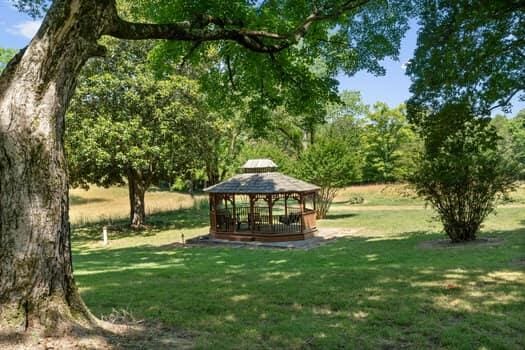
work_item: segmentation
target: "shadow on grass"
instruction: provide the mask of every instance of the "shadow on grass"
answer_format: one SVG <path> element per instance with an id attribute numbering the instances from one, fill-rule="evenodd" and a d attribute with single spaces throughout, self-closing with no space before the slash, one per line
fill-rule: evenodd
<path id="1" fill-rule="evenodd" d="M 326 219 L 324 220 L 332 220 L 349 218 L 354 217 L 358 215 L 357 213 L 328 213 Z"/>
<path id="2" fill-rule="evenodd" d="M 86 198 L 79 196 L 70 194 L 69 197 L 70 205 L 79 205 L 91 203 L 97 203 L 110 201 L 108 199 L 104 198 Z"/>
<path id="3" fill-rule="evenodd" d="M 144 246 L 122 249 L 84 251 L 74 255 L 75 274 L 85 301 L 97 315 L 108 314 L 114 309 L 128 309 L 136 316 L 199 331 L 196 347 L 239 348 L 442 348 L 521 348 L 525 347 L 523 310 L 525 298 L 523 271 L 508 262 L 522 255 L 525 245 L 525 229 L 495 233 L 505 236 L 503 244 L 491 247 L 477 246 L 438 250 L 422 250 L 417 247 L 422 241 L 442 238 L 442 235 L 411 232 L 400 239 L 347 238 L 311 251 L 219 248 L 180 248 L 170 249 Z"/>
<path id="4" fill-rule="evenodd" d="M 72 226 L 72 234 L 73 240 L 80 243 L 84 243 L 90 241 L 99 240 L 104 226 L 108 226 L 110 233 L 111 239 L 119 239 L 132 236 L 152 236 L 161 231 L 172 229 L 188 229 L 202 227 L 209 225 L 209 211 L 207 201 L 197 201 L 193 207 L 177 209 L 177 210 L 158 212 L 149 214 L 146 218 L 146 227 L 139 230 L 131 228 L 128 219 L 117 220 L 110 223 L 106 221 L 102 221 L 85 224 Z"/>
<path id="5" fill-rule="evenodd" d="M 360 203 L 349 203 L 352 201 L 348 199 L 345 200 L 337 200 L 339 201 L 334 200 L 332 203 L 333 205 L 346 204 L 362 204 Z"/>

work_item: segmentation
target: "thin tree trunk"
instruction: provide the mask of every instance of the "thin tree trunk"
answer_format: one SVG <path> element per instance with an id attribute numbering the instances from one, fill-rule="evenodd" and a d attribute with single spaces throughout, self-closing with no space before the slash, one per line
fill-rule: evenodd
<path id="1" fill-rule="evenodd" d="M 207 186 L 216 185 L 219 181 L 220 183 L 221 175 L 219 172 L 218 164 L 218 160 L 216 159 L 212 159 L 214 160 L 209 161 L 207 165 L 206 166 L 206 170 L 208 181 Z"/>
<path id="2" fill-rule="evenodd" d="M 130 171 L 128 175 L 129 198 L 130 202 L 130 223 L 131 227 L 136 228 L 140 228 L 144 226 L 146 218 L 145 209 L 145 193 L 148 187 L 149 187 L 140 174 L 135 171 Z"/>
<path id="3" fill-rule="evenodd" d="M 96 43 L 99 36 L 98 29 L 102 30 L 107 5 L 101 2 L 82 0 L 73 1 L 57 0 L 52 5 L 39 31 L 28 47 L 7 66 L 0 78 L 0 330 L 8 332 L 26 330 L 32 328 L 68 328 L 77 321 L 95 322 L 80 298 L 73 279 L 72 272 L 68 210 L 68 184 L 63 142 L 65 110 L 75 87 L 76 77 L 85 61 L 99 49 Z"/>

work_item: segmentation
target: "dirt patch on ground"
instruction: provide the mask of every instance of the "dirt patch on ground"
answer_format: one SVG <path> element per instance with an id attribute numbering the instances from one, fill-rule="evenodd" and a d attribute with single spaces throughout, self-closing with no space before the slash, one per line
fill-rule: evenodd
<path id="1" fill-rule="evenodd" d="M 0 349 L 33 350 L 92 349 L 96 350 L 117 349 L 189 349 L 194 348 L 193 335 L 180 330 L 157 323 L 145 322 L 136 322 L 128 324 L 115 324 L 107 322 L 101 322 L 99 328 L 88 329 L 75 329 L 68 333 L 61 336 L 42 336 L 36 331 L 12 334 L 0 334 Z"/>
<path id="2" fill-rule="evenodd" d="M 472 241 L 455 243 L 448 239 L 444 239 L 425 241 L 420 243 L 418 247 L 425 249 L 440 249 L 469 247 L 484 246 L 496 246 L 502 244 L 504 240 L 499 237 L 483 237 Z"/>

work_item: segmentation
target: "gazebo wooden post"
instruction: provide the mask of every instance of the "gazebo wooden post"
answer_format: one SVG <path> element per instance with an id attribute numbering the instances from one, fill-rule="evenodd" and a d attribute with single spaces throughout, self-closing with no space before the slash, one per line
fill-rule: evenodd
<path id="1" fill-rule="evenodd" d="M 268 208 L 269 218 L 269 222 L 270 228 L 272 224 L 273 225 L 272 209 L 273 205 L 273 201 L 272 194 L 268 194 L 267 197 Z"/>
<path id="2" fill-rule="evenodd" d="M 231 222 L 233 225 L 233 232 L 235 233 L 237 230 L 237 220 L 236 211 L 235 198 L 235 194 L 233 194 L 231 198 L 232 198 L 232 218 Z"/>
<path id="3" fill-rule="evenodd" d="M 216 220 L 216 214 L 215 195 L 211 193 L 209 195 L 209 207 L 210 213 L 211 229 L 211 233 L 215 234 L 216 232 L 216 225 L 217 227 Z"/>
<path id="4" fill-rule="evenodd" d="M 254 212 L 254 195 L 250 194 L 249 197 L 250 206 L 249 211 L 249 224 L 250 232 L 253 233 L 254 231 L 255 222 L 254 221 L 255 217 Z"/>
<path id="5" fill-rule="evenodd" d="M 305 213 L 304 207 L 305 209 L 304 202 L 304 198 L 303 193 L 300 193 L 299 195 L 300 201 L 299 199 L 300 205 L 299 204 L 301 217 L 300 224 L 300 231 L 303 235 L 304 233 L 304 211 Z"/>
<path id="6" fill-rule="evenodd" d="M 286 217 L 288 214 L 288 210 L 287 205 L 288 195 L 290 194 L 286 193 L 285 194 L 285 211 L 284 213 Z"/>

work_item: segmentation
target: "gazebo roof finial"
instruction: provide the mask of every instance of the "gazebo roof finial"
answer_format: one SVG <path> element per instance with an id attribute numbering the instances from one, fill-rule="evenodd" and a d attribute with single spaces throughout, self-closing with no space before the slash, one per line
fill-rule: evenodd
<path id="1" fill-rule="evenodd" d="M 270 159 L 251 159 L 247 161 L 246 161 L 244 165 L 242 167 L 244 173 L 255 173 L 274 172 L 277 170 L 278 166 Z"/>

